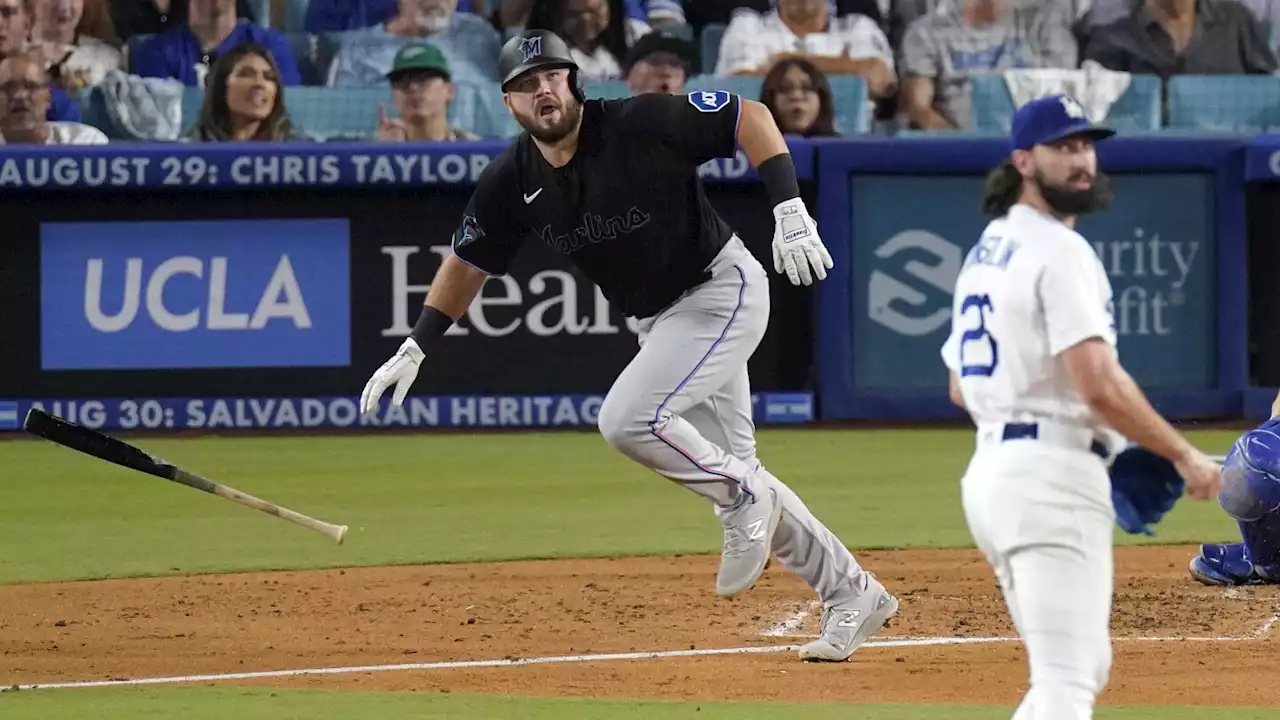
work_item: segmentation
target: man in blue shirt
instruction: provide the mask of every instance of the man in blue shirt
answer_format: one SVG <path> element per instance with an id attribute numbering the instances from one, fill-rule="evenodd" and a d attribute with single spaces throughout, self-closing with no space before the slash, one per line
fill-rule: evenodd
<path id="1" fill-rule="evenodd" d="M 498 82 L 498 57 L 501 51 L 501 38 L 489 22 L 473 14 L 456 12 L 457 0 L 399 0 L 398 14 L 385 24 L 345 34 L 331 68 L 327 84 L 331 86 L 366 86 L 383 85 L 399 50 L 408 42 L 425 40 L 443 52 L 452 71 L 453 81 L 461 85 L 488 86 Z"/>
<path id="2" fill-rule="evenodd" d="M 46 120 L 51 121 L 82 122 L 82 117 L 79 106 L 61 87 L 50 84 L 51 98 L 49 108 L 46 114 Z"/>
<path id="3" fill-rule="evenodd" d="M 258 42 L 270 51 L 280 71 L 280 83 L 284 85 L 301 85 L 299 68 L 286 38 L 280 32 L 236 18 L 236 0 L 189 0 L 189 22 L 149 39 L 134 52 L 131 61 L 131 73 L 145 77 L 174 78 L 193 88 L 203 86 L 208 69 L 219 55 L 244 42 Z"/>

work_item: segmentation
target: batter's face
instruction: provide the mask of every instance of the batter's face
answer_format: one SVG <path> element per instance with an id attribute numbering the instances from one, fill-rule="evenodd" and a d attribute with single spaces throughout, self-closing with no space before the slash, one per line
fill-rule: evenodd
<path id="1" fill-rule="evenodd" d="M 504 95 L 504 102 L 518 122 L 536 139 L 549 143 L 555 143 L 570 135 L 577 127 L 582 115 L 582 105 L 574 96 L 569 84 L 570 70 L 562 68 L 547 70 L 532 71 L 518 77 L 509 84 Z"/>
<path id="2" fill-rule="evenodd" d="M 1031 151 L 1019 151 L 1015 157 L 1015 164 L 1026 181 L 1034 182 L 1048 205 L 1058 214 L 1073 216 L 1083 214 L 1108 207 L 1111 197 L 1110 187 L 1105 176 L 1098 171 L 1094 140 L 1090 137 L 1082 135 L 1067 138 L 1054 143 L 1035 146 Z"/>

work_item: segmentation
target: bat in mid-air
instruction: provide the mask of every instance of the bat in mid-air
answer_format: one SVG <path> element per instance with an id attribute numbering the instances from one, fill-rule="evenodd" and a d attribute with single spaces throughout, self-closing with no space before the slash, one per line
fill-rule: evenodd
<path id="1" fill-rule="evenodd" d="M 121 440 L 55 416 L 36 408 L 28 410 L 24 423 L 24 431 L 58 444 L 119 465 L 197 489 L 298 524 L 327 536 L 339 544 L 343 543 L 348 527 L 328 523 L 296 512 L 194 474 Z"/>

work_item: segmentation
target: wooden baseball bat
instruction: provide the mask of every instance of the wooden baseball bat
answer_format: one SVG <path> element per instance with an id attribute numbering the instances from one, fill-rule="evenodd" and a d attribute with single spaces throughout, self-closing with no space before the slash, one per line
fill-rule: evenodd
<path id="1" fill-rule="evenodd" d="M 292 522 L 327 536 L 339 544 L 343 543 L 348 528 L 319 520 L 269 502 L 190 472 L 121 440 L 55 416 L 33 407 L 27 414 L 23 429 L 29 433 L 61 445 L 119 465 L 203 491 Z"/>

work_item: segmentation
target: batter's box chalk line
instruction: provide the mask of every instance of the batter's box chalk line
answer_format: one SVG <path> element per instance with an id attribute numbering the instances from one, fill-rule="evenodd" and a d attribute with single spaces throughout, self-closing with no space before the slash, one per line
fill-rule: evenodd
<path id="1" fill-rule="evenodd" d="M 762 636 L 771 638 L 778 637 L 799 637 L 795 632 L 810 615 L 821 608 L 821 601 L 812 601 L 762 631 Z"/>

